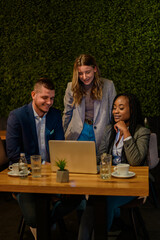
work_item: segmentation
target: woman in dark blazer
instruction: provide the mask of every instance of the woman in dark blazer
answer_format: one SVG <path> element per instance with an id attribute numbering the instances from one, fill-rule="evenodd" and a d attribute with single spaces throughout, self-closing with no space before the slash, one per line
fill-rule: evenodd
<path id="1" fill-rule="evenodd" d="M 143 126 L 143 119 L 139 102 L 135 96 L 130 94 L 120 94 L 115 97 L 113 104 L 112 114 L 112 124 L 107 126 L 102 140 L 98 151 L 98 155 L 97 157 L 99 161 L 102 153 L 108 153 L 112 155 L 113 159 L 113 164 L 115 165 L 119 163 L 128 163 L 131 165 L 144 165 L 147 156 L 148 148 L 149 144 L 150 130 L 144 127 Z M 117 150 L 118 146 L 121 141 L 124 144 L 121 147 L 121 152 Z"/>
<path id="2" fill-rule="evenodd" d="M 141 109 L 138 99 L 133 95 L 129 94 L 120 94 L 115 97 L 113 102 L 112 113 L 112 124 L 107 126 L 99 148 L 97 158 L 99 164 L 100 160 L 100 156 L 104 153 L 112 154 L 112 164 L 116 165 L 120 163 L 128 163 L 135 166 L 138 165 L 144 165 L 147 156 L 149 143 L 150 134 L 150 130 L 144 127 L 143 126 L 143 120 L 142 116 Z M 120 216 L 120 211 L 119 207 L 129 202 L 135 198 L 131 196 L 125 197 L 127 196 L 107 196 L 107 231 L 109 231 L 113 221 L 114 216 Z M 93 213 L 90 206 L 85 211 L 82 217 L 79 233 L 79 237 L 78 240 L 86 240 L 90 239 L 91 234 L 91 230 L 93 230 Z"/>

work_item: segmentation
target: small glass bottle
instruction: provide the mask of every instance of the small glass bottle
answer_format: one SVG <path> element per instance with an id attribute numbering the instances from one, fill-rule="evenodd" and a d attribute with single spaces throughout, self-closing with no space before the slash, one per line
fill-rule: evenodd
<path id="1" fill-rule="evenodd" d="M 20 153 L 19 166 L 19 174 L 20 178 L 26 178 L 28 175 L 28 168 L 27 161 L 25 157 L 25 153 Z"/>
<path id="2" fill-rule="evenodd" d="M 145 117 L 144 122 L 144 126 L 147 128 L 149 128 L 149 123 L 147 117 Z"/>

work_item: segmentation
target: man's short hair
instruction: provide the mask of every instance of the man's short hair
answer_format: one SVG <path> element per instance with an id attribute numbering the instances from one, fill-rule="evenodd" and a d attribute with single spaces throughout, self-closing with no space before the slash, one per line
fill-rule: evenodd
<path id="1" fill-rule="evenodd" d="M 34 89 L 37 89 L 40 85 L 41 87 L 41 85 L 50 90 L 55 90 L 54 84 L 53 83 L 51 79 L 45 77 L 41 77 L 43 78 L 38 79 L 36 83 L 34 85 Z"/>

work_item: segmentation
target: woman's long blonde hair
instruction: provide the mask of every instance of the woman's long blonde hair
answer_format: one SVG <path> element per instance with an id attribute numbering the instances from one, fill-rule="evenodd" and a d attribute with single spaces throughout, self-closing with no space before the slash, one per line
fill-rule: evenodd
<path id="1" fill-rule="evenodd" d="M 94 76 L 93 83 L 91 91 L 91 98 L 94 100 L 101 100 L 102 98 L 102 91 L 103 83 L 101 79 L 100 78 L 100 71 L 97 64 L 95 60 L 91 55 L 83 54 L 82 53 L 75 61 L 73 71 L 72 85 L 73 97 L 73 105 L 78 105 L 81 103 L 82 99 L 85 94 L 85 90 L 83 86 L 83 83 L 79 80 L 78 73 L 78 67 L 81 66 L 90 66 L 97 69 Z"/>

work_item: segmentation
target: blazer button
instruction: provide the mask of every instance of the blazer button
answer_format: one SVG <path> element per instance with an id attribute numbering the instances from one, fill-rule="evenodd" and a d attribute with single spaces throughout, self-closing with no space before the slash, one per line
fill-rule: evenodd
<path id="1" fill-rule="evenodd" d="M 94 129 L 97 129 L 96 125 L 95 127 L 94 125 Z"/>

